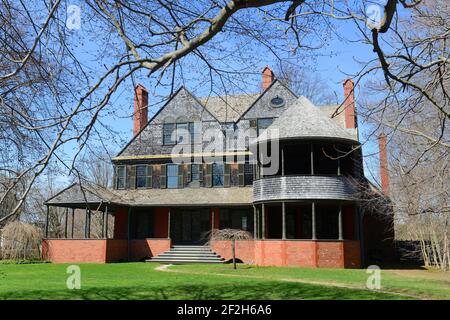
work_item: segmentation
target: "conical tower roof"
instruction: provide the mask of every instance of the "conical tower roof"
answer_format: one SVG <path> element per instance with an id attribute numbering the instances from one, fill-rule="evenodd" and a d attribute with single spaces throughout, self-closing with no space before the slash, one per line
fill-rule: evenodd
<path id="1" fill-rule="evenodd" d="M 321 139 L 333 141 L 342 141 L 352 143 L 359 143 L 356 137 L 349 131 L 339 126 L 310 101 L 305 97 L 301 96 L 285 111 L 266 129 L 268 131 L 274 129 L 278 130 L 278 136 L 279 140 L 317 139 Z M 264 132 L 258 137 L 257 142 L 261 142 L 271 139 L 271 134 L 264 135 Z"/>

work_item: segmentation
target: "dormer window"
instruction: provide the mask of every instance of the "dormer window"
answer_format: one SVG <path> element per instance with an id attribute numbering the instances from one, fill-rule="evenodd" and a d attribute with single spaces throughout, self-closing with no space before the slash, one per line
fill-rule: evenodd
<path id="1" fill-rule="evenodd" d="M 277 95 L 278 96 L 273 97 L 270 101 L 270 105 L 274 108 L 279 108 L 284 106 L 285 104 L 285 100 L 281 97 Z"/>

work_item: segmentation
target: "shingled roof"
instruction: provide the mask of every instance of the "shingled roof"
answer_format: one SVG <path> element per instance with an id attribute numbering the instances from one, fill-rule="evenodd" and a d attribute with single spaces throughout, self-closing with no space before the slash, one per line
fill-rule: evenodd
<path id="1" fill-rule="evenodd" d="M 202 188 L 201 192 L 195 188 L 173 189 L 147 189 L 125 190 L 112 190 L 96 185 L 89 183 L 78 184 L 74 183 L 47 200 L 44 204 L 52 206 L 83 208 L 89 207 L 95 209 L 102 205 L 109 204 L 124 206 L 179 206 L 202 205 L 248 205 L 252 203 L 252 187 L 238 188 Z"/>
<path id="2" fill-rule="evenodd" d="M 280 140 L 297 139 L 318 139 L 341 140 L 354 143 L 359 143 L 353 131 L 341 127 L 324 112 L 314 105 L 305 97 L 302 96 L 277 118 L 267 130 L 276 129 L 278 130 Z M 271 138 L 263 134 L 256 141 L 261 142 Z"/>
<path id="3" fill-rule="evenodd" d="M 216 117 L 218 121 L 223 122 L 236 122 L 239 118 L 248 108 L 261 94 L 259 93 L 255 93 L 251 94 L 245 94 L 229 96 L 215 96 L 203 97 L 197 98 L 204 106 L 208 111 Z"/>
<path id="4" fill-rule="evenodd" d="M 195 205 L 199 206 L 224 205 L 250 205 L 253 200 L 253 187 L 231 187 L 229 188 L 201 188 L 201 191 L 197 188 L 165 189 L 115 190 L 116 194 L 123 200 L 125 204 L 132 206 L 190 206 Z"/>
<path id="5" fill-rule="evenodd" d="M 122 202 L 118 196 L 113 191 L 95 184 L 85 182 L 81 185 L 78 183 L 74 183 L 59 192 L 44 202 L 44 205 L 69 207 L 84 208 L 87 206 L 93 206 L 103 204 L 113 203 L 118 204 Z"/>

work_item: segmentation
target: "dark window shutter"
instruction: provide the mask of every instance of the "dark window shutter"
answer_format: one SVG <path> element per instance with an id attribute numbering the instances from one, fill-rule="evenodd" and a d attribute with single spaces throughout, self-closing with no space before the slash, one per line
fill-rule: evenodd
<path id="1" fill-rule="evenodd" d="M 187 167 L 186 172 L 186 180 L 188 183 L 192 181 L 191 172 L 191 166 L 192 168 L 191 164 L 187 164 L 186 167 Z"/>
<path id="2" fill-rule="evenodd" d="M 178 188 L 183 188 L 184 186 L 184 165 L 180 164 L 182 165 L 178 165 Z"/>
<path id="3" fill-rule="evenodd" d="M 130 168 L 129 188 L 131 189 L 135 189 L 136 187 L 136 167 L 135 165 L 131 165 Z"/>
<path id="4" fill-rule="evenodd" d="M 260 178 L 260 173 L 259 164 L 257 163 L 254 164 L 255 180 Z"/>
<path id="5" fill-rule="evenodd" d="M 113 189 L 117 189 L 117 166 L 114 166 L 113 171 L 113 176 L 112 180 L 113 178 L 112 183 Z"/>
<path id="6" fill-rule="evenodd" d="M 207 164 L 203 167 L 205 168 L 204 179 L 204 186 L 207 187 L 212 187 L 212 164 Z"/>
<path id="7" fill-rule="evenodd" d="M 164 164 L 161 165 L 160 178 L 160 188 L 166 188 L 167 186 L 167 166 Z"/>
<path id="8" fill-rule="evenodd" d="M 224 187 L 230 187 L 230 183 L 231 169 L 231 165 L 229 163 L 225 163 L 224 166 Z"/>
<path id="9" fill-rule="evenodd" d="M 146 188 L 152 188 L 152 183 L 153 169 L 152 165 L 147 165 L 146 174 Z"/>
<path id="10" fill-rule="evenodd" d="M 200 164 L 199 167 L 199 181 L 202 182 L 204 178 L 204 171 L 203 173 L 204 167 L 206 165 Z"/>
<path id="11" fill-rule="evenodd" d="M 125 189 L 130 189 L 130 183 L 131 171 L 131 167 L 130 165 L 126 165 L 125 168 Z"/>
<path id="12" fill-rule="evenodd" d="M 244 174 L 244 164 L 242 163 L 243 164 L 238 164 L 238 172 L 239 182 L 239 186 L 243 186 L 245 185 Z"/>

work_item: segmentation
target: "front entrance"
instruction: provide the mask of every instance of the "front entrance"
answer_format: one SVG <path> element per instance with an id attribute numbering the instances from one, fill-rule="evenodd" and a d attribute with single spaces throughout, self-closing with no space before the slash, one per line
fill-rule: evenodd
<path id="1" fill-rule="evenodd" d="M 207 234 L 211 229 L 211 224 L 210 213 L 208 209 L 191 210 L 189 209 L 181 209 L 177 210 L 172 210 L 171 215 L 171 220 L 170 227 L 171 225 L 170 236 L 173 244 L 178 245 L 201 245 L 207 242 Z"/>

